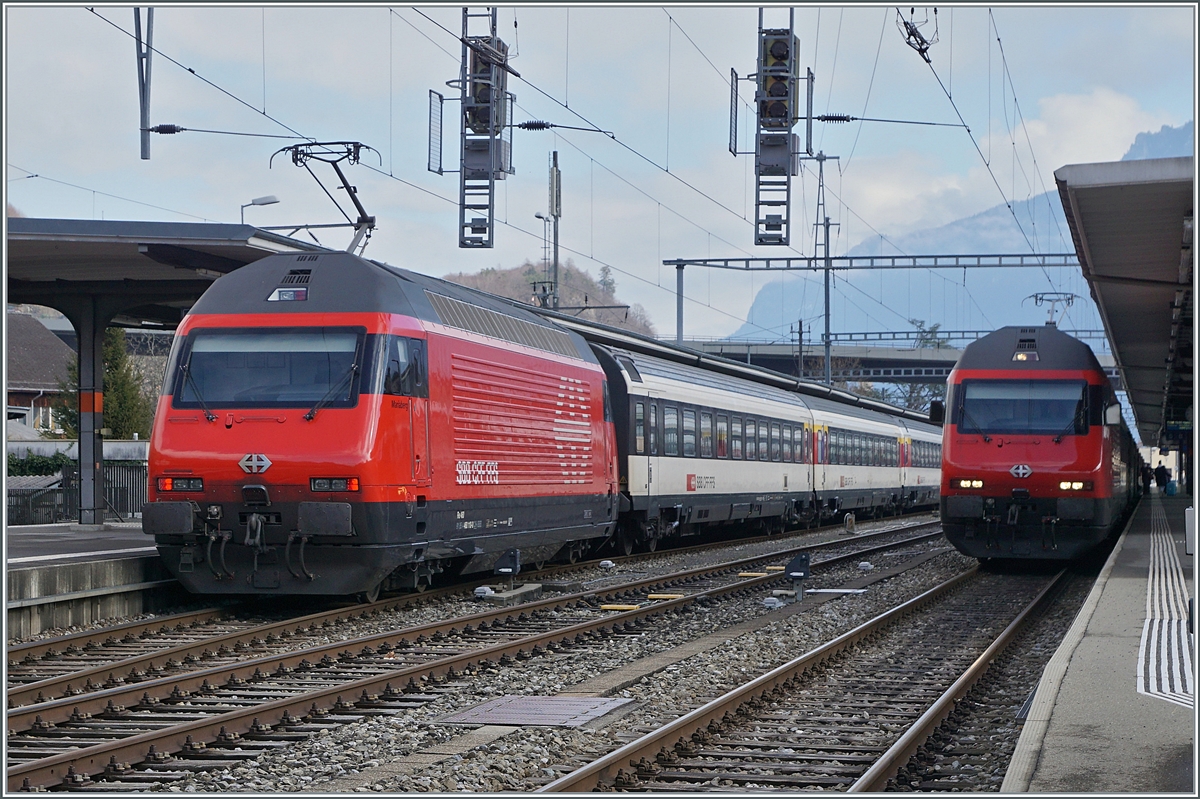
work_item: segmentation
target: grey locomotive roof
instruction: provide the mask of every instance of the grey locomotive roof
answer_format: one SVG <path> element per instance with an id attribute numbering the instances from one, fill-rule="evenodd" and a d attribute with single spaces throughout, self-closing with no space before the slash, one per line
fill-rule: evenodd
<path id="1" fill-rule="evenodd" d="M 595 356 L 578 334 L 555 325 L 520 304 L 439 279 L 361 258 L 345 252 L 270 255 L 218 279 L 193 306 L 191 313 L 206 314 L 375 313 L 393 313 L 460 328 L 564 354 L 595 363 Z M 276 288 L 307 287 L 307 298 L 302 301 L 267 301 Z M 493 316 L 466 311 L 457 318 L 443 318 L 462 306 L 440 301 L 441 297 L 489 311 Z"/>
<path id="2" fill-rule="evenodd" d="M 1010 326 L 999 329 L 966 346 L 954 369 L 1014 369 L 1034 371 L 1045 370 L 1103 370 L 1091 349 L 1084 343 L 1050 325 L 1038 327 L 1026 327 Z M 1013 357 L 1016 352 L 1037 352 L 1037 360 L 1014 361 Z"/>

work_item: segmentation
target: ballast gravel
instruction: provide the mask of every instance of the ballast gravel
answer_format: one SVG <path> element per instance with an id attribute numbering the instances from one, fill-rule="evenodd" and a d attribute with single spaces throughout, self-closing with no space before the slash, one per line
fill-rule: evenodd
<path id="1" fill-rule="evenodd" d="M 525 791 L 545 783 L 757 676 L 814 648 L 891 607 L 964 571 L 975 561 L 948 550 L 911 570 L 871 586 L 864 594 L 850 594 L 798 614 L 786 616 L 642 678 L 610 696 L 635 700 L 630 711 L 597 728 L 521 727 L 486 744 L 405 773 L 382 773 L 382 767 L 466 734 L 472 728 L 438 723 L 446 716 L 501 695 L 556 695 L 599 675 L 628 668 L 630 663 L 771 612 L 759 596 L 698 604 L 652 622 L 635 635 L 616 635 L 503 668 L 493 667 L 456 684 L 436 700 L 400 715 L 371 718 L 331 730 L 233 767 L 196 774 L 177 782 L 152 784 L 151 790 L 175 792 L 282 792 L 335 790 L 376 792 Z M 822 574 L 810 587 L 833 585 L 862 573 L 856 562 Z M 933 541 L 908 548 L 910 555 L 943 547 L 942 542 Z M 880 567 L 897 562 L 896 556 L 880 557 Z"/>

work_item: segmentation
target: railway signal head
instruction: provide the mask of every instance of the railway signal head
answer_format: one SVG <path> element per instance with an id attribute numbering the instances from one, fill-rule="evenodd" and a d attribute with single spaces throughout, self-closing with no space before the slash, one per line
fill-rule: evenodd
<path id="1" fill-rule="evenodd" d="M 790 129 L 795 121 L 795 100 L 798 83 L 798 66 L 799 40 L 787 29 L 768 29 L 761 32 L 760 39 L 757 94 L 759 125 L 763 128 Z"/>

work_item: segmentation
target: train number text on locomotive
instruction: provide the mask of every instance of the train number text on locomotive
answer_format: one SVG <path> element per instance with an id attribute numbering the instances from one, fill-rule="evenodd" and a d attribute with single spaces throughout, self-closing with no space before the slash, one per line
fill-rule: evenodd
<path id="1" fill-rule="evenodd" d="M 460 460 L 456 462 L 456 482 L 460 485 L 491 484 L 499 484 L 499 466 L 498 461 L 482 461 Z"/>
<path id="2" fill-rule="evenodd" d="M 687 474 L 686 479 L 686 491 L 711 490 L 716 490 L 716 480 L 715 476 L 711 476 L 691 474 Z"/>

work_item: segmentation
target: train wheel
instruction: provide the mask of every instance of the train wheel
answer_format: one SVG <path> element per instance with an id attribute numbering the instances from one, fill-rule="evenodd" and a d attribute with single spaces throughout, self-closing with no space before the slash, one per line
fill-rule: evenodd
<path id="1" fill-rule="evenodd" d="M 634 549 L 635 539 L 633 532 L 623 528 L 618 534 L 617 539 L 617 548 L 623 555 L 628 556 L 632 554 Z"/>
<path id="2" fill-rule="evenodd" d="M 546 563 L 546 560 L 536 561 L 534 565 L 535 570 L 540 571 L 545 570 L 547 561 Z"/>
<path id="3" fill-rule="evenodd" d="M 366 604 L 373 603 L 377 601 L 381 590 L 382 582 L 376 584 L 373 588 L 366 590 L 355 595 L 359 603 Z"/>
<path id="4" fill-rule="evenodd" d="M 653 537 L 646 540 L 646 551 L 652 553 L 656 551 L 658 544 L 658 537 Z"/>

